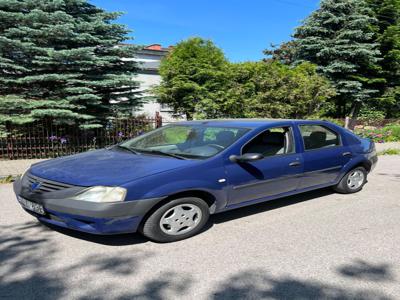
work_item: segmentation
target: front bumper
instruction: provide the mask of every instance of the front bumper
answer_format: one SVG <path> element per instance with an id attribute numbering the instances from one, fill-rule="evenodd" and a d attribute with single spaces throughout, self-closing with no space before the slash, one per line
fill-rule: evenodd
<path id="1" fill-rule="evenodd" d="M 45 211 L 45 215 L 41 215 L 25 209 L 29 213 L 43 222 L 63 227 L 94 234 L 114 234 L 136 232 L 143 218 L 150 209 L 159 202 L 163 198 L 156 198 L 114 203 L 97 203 L 73 200 L 68 199 L 68 191 L 65 190 L 59 193 L 55 192 L 51 192 L 39 195 L 29 191 L 22 183 L 22 180 L 19 179 L 14 182 L 14 191 L 17 197 L 22 197 L 30 201 L 43 205 Z M 70 189 L 74 195 L 79 187 Z"/>

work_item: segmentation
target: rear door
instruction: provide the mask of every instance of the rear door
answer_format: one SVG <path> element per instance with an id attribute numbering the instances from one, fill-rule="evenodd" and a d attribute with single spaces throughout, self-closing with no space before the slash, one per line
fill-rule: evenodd
<path id="1" fill-rule="evenodd" d="M 343 140 L 339 132 L 336 131 L 325 124 L 298 124 L 298 132 L 302 140 L 304 168 L 304 173 L 299 186 L 299 189 L 306 189 L 330 184 L 334 184 L 336 179 L 339 175 L 342 168 L 351 158 L 351 153 L 348 146 L 343 145 Z"/>

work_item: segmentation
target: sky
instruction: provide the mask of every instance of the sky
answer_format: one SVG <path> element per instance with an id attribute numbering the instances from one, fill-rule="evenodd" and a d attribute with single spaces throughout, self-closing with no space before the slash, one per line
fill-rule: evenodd
<path id="1" fill-rule="evenodd" d="M 198 36 L 203 38 L 210 39 L 223 50 L 228 59 L 234 62 L 259 60 L 264 57 L 263 50 L 269 48 L 271 44 L 277 44 L 289 40 L 295 28 L 314 10 L 318 8 L 319 0 L 186 0 L 90 0 L 91 3 L 108 11 L 119 11 L 125 13 L 117 22 L 125 25 L 133 31 L 130 35 L 134 37 L 133 43 L 140 45 L 160 44 L 164 47 L 175 44 L 190 37 Z"/>

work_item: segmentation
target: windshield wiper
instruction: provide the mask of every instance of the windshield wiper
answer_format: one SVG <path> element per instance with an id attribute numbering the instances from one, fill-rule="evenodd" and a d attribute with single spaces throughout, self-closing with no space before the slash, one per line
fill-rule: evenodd
<path id="1" fill-rule="evenodd" d="M 159 150 L 155 150 L 141 149 L 135 148 L 131 150 L 133 150 L 137 152 L 148 153 L 152 154 L 156 154 L 166 156 L 172 157 L 177 159 L 186 160 L 187 158 L 178 154 L 173 153 L 165 152 Z"/>
<path id="2" fill-rule="evenodd" d="M 132 153 L 137 155 L 138 153 L 139 155 L 139 152 L 134 150 L 135 149 L 129 148 L 129 147 L 118 144 L 115 146 L 118 147 L 118 148 L 126 150 Z"/>

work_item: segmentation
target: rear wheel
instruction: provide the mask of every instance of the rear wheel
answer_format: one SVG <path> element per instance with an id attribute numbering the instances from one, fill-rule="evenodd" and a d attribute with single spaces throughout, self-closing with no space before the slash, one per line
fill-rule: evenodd
<path id="1" fill-rule="evenodd" d="M 334 190 L 340 193 L 348 194 L 349 193 L 355 193 L 361 190 L 367 181 L 367 172 L 365 168 L 363 167 L 358 167 L 354 169 L 353 169 L 346 174 L 342 179 L 334 188 Z"/>
<path id="2" fill-rule="evenodd" d="M 192 236 L 198 233 L 204 226 L 208 220 L 209 216 L 209 207 L 202 199 L 191 197 L 189 198 L 181 198 L 173 200 L 160 207 L 151 214 L 145 221 L 141 231 L 143 235 L 154 241 L 161 242 L 171 242 L 181 240 Z"/>

